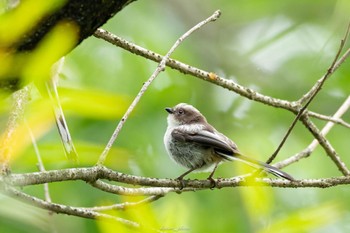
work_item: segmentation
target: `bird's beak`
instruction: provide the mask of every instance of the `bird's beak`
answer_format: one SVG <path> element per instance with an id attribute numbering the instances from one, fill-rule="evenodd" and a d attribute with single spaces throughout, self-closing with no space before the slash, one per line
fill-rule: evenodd
<path id="1" fill-rule="evenodd" d="M 173 114 L 174 112 L 175 111 L 171 108 L 168 107 L 164 109 L 170 114 Z"/>

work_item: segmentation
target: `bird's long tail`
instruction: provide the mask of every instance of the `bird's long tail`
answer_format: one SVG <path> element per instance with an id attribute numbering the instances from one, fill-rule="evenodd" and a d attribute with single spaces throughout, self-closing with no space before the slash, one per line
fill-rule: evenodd
<path id="1" fill-rule="evenodd" d="M 278 177 L 279 177 L 292 181 L 296 180 L 292 177 L 292 176 L 287 173 L 282 171 L 279 169 L 275 167 L 260 161 L 253 159 L 241 154 L 236 154 L 233 156 L 224 156 L 229 160 L 237 160 L 242 162 L 250 166 L 258 169 L 262 169 L 269 173 L 270 173 Z"/>

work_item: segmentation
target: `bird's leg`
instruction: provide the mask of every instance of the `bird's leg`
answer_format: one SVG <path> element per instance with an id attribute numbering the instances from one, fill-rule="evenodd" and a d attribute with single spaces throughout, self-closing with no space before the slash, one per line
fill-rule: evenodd
<path id="1" fill-rule="evenodd" d="M 183 178 L 187 175 L 193 171 L 197 169 L 198 168 L 191 168 L 191 169 L 187 171 L 181 175 L 177 178 L 175 179 L 178 180 L 180 183 L 180 190 L 182 190 L 184 186 L 184 183 Z"/>
<path id="2" fill-rule="evenodd" d="M 213 169 L 213 170 L 207 179 L 210 180 L 211 184 L 212 184 L 211 189 L 216 187 L 216 183 L 214 179 L 213 180 L 213 176 L 217 168 L 219 163 L 216 163 Z"/>

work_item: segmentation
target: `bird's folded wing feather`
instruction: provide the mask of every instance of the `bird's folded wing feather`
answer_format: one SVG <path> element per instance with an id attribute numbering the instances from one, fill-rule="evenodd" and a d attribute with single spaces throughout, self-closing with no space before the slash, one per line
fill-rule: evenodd
<path id="1" fill-rule="evenodd" d="M 203 146 L 208 147 L 212 147 L 217 154 L 223 158 L 230 161 L 234 160 L 238 160 L 247 164 L 255 168 L 260 168 L 279 177 L 293 181 L 295 179 L 288 174 L 270 165 L 248 157 L 241 154 L 238 150 L 236 145 L 224 136 L 219 135 L 206 130 L 201 130 L 195 133 L 191 132 L 191 133 L 185 131 L 179 130 L 173 130 L 172 137 L 176 140 L 183 142 L 188 142 L 197 143 Z"/>
<path id="2" fill-rule="evenodd" d="M 187 142 L 191 142 L 199 144 L 204 146 L 211 147 L 219 154 L 225 154 L 225 158 L 227 156 L 232 156 L 235 152 L 236 154 L 237 149 L 224 141 L 220 136 L 214 133 L 210 132 L 206 130 L 201 130 L 195 133 L 190 133 L 178 130 L 174 130 L 172 134 L 173 138 L 180 141 Z"/>

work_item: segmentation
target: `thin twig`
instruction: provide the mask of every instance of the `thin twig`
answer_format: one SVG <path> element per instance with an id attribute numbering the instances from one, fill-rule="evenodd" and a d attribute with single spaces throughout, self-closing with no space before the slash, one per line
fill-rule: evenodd
<path id="1" fill-rule="evenodd" d="M 322 80 L 328 77 L 325 76 L 330 75 L 327 73 L 333 73 L 339 68 L 341 64 L 343 64 L 350 54 L 350 49 L 347 50 L 342 57 L 338 60 L 339 57 L 341 52 L 344 47 L 349 35 L 350 31 L 350 22 L 347 28 L 347 29 L 347 30 L 343 39 L 341 40 L 339 49 L 338 50 L 334 60 L 333 61 L 330 67 L 327 71 L 325 75 L 315 83 L 315 85 L 299 100 L 297 101 L 301 104 L 305 102 L 310 99 L 313 94 L 319 89 L 320 89 L 320 85 L 322 85 Z"/>
<path id="2" fill-rule="evenodd" d="M 154 72 L 151 76 L 143 85 L 141 89 L 127 110 L 116 128 L 106 147 L 100 156 L 97 164 L 102 165 L 106 159 L 107 155 L 116 139 L 118 137 L 119 133 L 128 117 L 133 110 L 136 106 L 143 95 L 153 81 L 159 74 L 161 72 L 165 70 L 166 63 L 170 56 L 181 43 L 184 40 L 195 31 L 199 29 L 206 24 L 210 22 L 214 21 L 219 18 L 221 13 L 219 10 L 205 20 L 199 23 L 193 27 L 179 38 L 164 57 L 162 59 L 160 63 Z"/>
<path id="3" fill-rule="evenodd" d="M 334 122 L 333 123 L 341 125 L 347 128 L 350 128 L 350 123 L 347 122 L 342 119 L 335 118 L 333 115 L 333 117 L 329 116 L 322 115 L 314 112 L 309 111 L 308 110 L 306 114 L 311 117 L 316 118 L 330 122 Z"/>
<path id="4" fill-rule="evenodd" d="M 301 118 L 302 123 L 305 125 L 317 140 L 321 146 L 322 146 L 326 153 L 332 160 L 341 172 L 343 175 L 348 176 L 350 175 L 350 172 L 343 161 L 342 162 L 340 158 L 336 151 L 332 146 L 328 140 L 320 133 L 318 129 L 314 124 L 309 118 L 308 116 L 304 115 Z"/>
<path id="5" fill-rule="evenodd" d="M 286 159 L 275 164 L 273 165 L 278 168 L 282 168 L 287 166 L 300 160 L 300 159 L 308 157 L 316 148 L 319 144 L 318 140 L 314 139 L 309 146 L 308 146 L 302 151 Z M 350 107 L 350 96 L 348 96 L 348 97 L 345 101 L 333 116 L 332 118 L 335 119 L 340 119 L 345 112 L 347 112 Z M 328 122 L 321 131 L 320 134 L 325 137 L 335 124 L 334 122 Z"/>
<path id="6" fill-rule="evenodd" d="M 38 161 L 38 167 L 40 172 L 46 171 L 46 170 L 43 163 L 39 149 L 37 145 L 36 140 L 32 132 L 26 121 L 26 124 L 29 134 L 31 138 L 33 147 Z M 51 202 L 51 199 L 49 190 L 48 183 L 44 183 L 44 191 L 45 199 L 47 202 Z"/>
<path id="7" fill-rule="evenodd" d="M 333 61 L 331 65 L 328 69 L 326 73 L 321 79 L 317 81 L 316 86 L 316 87 L 307 98 L 306 101 L 305 105 L 298 111 L 298 113 L 292 123 L 284 137 L 275 151 L 266 162 L 266 163 L 270 163 L 274 160 L 286 141 L 295 126 L 297 122 L 301 117 L 302 116 L 309 105 L 315 97 L 318 94 L 326 80 L 333 74 L 336 69 L 335 67 L 339 67 L 340 64 L 339 63 L 338 60 L 342 50 L 343 50 L 344 46 L 349 34 L 350 30 L 350 25 L 349 23 L 346 33 L 344 37 L 341 41 L 339 48 Z M 349 55 L 347 50 L 347 52 L 341 57 L 344 58 L 339 60 L 343 63 L 348 55 Z M 336 66 L 337 63 L 338 65 Z M 305 94 L 304 97 L 305 99 Z"/>
<path id="8" fill-rule="evenodd" d="M 25 123 L 27 127 L 30 137 L 31 138 L 33 147 L 38 161 L 38 167 L 39 171 L 46 171 L 41 156 L 36 140 L 29 126 L 25 119 Z M 49 203 L 53 203 L 52 202 L 50 194 L 48 182 L 43 184 L 44 190 L 45 201 Z M 55 224 L 51 224 L 50 223 L 51 232 L 56 233 L 57 231 Z M 50 209 L 48 212 L 50 219 L 48 220 L 52 223 L 53 223 L 53 213 Z"/>
<path id="9" fill-rule="evenodd" d="M 108 206 L 100 206 L 96 207 L 86 208 L 87 210 L 98 211 L 117 210 L 124 210 L 132 208 L 137 208 L 146 204 L 156 201 L 162 197 L 164 196 L 162 195 L 153 195 L 137 202 L 128 202 L 120 203 Z"/>
<path id="10" fill-rule="evenodd" d="M 238 84 L 232 80 L 226 79 L 218 75 L 181 62 L 177 60 L 169 58 L 166 64 L 169 67 L 177 70 L 182 73 L 192 75 L 190 76 L 196 77 L 202 80 L 210 82 L 234 92 L 242 96 L 255 101 L 275 107 L 280 108 L 286 109 L 293 112 L 297 112 L 296 107 L 297 107 L 296 103 L 290 102 L 286 100 L 279 99 L 264 95 L 255 91 L 255 90 L 248 88 Z M 113 44 L 134 54 L 139 55 L 146 58 L 156 62 L 160 62 L 163 58 L 163 56 L 153 51 L 149 50 L 125 40 L 105 30 L 101 29 L 97 29 L 94 34 L 95 37 L 103 39 L 108 42 Z"/>
<path id="11" fill-rule="evenodd" d="M 240 85 L 231 80 L 228 80 L 215 74 L 200 69 L 181 62 L 177 60 L 169 58 L 166 64 L 167 66 L 180 72 L 185 74 L 189 74 L 202 80 L 211 82 L 219 86 L 226 88 L 231 91 L 233 91 L 242 96 L 267 105 L 288 110 L 297 113 L 299 104 L 296 102 L 290 102 L 285 100 L 279 99 L 264 95 L 253 90 Z M 103 29 L 97 29 L 94 34 L 95 37 L 102 39 L 108 42 L 134 54 L 139 55 L 146 58 L 156 62 L 160 62 L 163 58 L 163 56 L 153 51 L 144 48 L 121 38 Z M 310 111 L 306 110 L 309 116 L 323 120 L 330 121 L 337 123 L 346 127 L 350 128 L 350 124 L 347 123 L 341 120 L 335 120 L 327 116 Z M 338 68 L 341 63 L 342 59 L 339 59 L 339 63 L 336 64 L 335 68 Z M 349 56 L 346 52 L 344 59 Z"/>
<path id="12" fill-rule="evenodd" d="M 125 219 L 113 216 L 106 214 L 99 213 L 94 211 L 83 208 L 68 206 L 56 203 L 48 202 L 27 194 L 16 189 L 12 187 L 7 186 L 5 189 L 5 193 L 8 195 L 17 197 L 17 199 L 34 206 L 51 211 L 58 213 L 76 216 L 85 218 L 94 219 L 109 220 L 117 222 L 122 224 L 127 227 L 134 228 L 140 228 L 140 225 L 138 223 Z"/>

